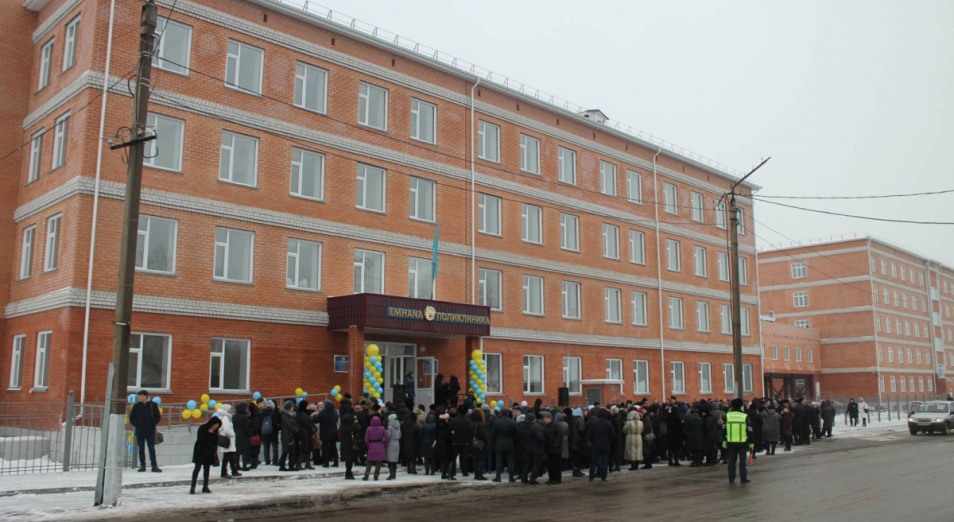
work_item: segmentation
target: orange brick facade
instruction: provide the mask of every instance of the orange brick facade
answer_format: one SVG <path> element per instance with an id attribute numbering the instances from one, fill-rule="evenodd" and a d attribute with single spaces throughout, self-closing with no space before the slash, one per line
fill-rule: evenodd
<path id="1" fill-rule="evenodd" d="M 728 304 L 729 283 L 720 276 L 720 256 L 725 254 L 725 227 L 718 226 L 715 203 L 735 179 L 681 156 L 657 150 L 602 125 L 499 86 L 482 83 L 474 88 L 475 122 L 471 125 L 470 96 L 477 79 L 313 18 L 308 20 L 270 1 L 234 2 L 181 0 L 172 19 L 190 29 L 187 76 L 156 68 L 150 113 L 182 122 L 183 136 L 178 169 L 144 168 L 142 215 L 175 220 L 174 269 L 165 274 L 137 272 L 133 332 L 165 336 L 168 351 L 162 392 L 166 401 L 181 402 L 208 392 L 223 400 L 259 391 L 267 396 L 288 395 L 297 387 L 320 394 L 337 384 L 359 394 L 361 373 L 335 373 L 334 356 L 363 357 L 364 342 L 413 344 L 417 357 L 436 357 L 441 373 L 466 378 L 467 359 L 474 346 L 500 356 L 499 391 L 488 398 L 553 401 L 564 382 L 564 358 L 580 358 L 579 391 L 570 401 L 580 404 L 587 389 L 599 388 L 603 402 L 648 397 L 724 397 L 723 364 L 731 362 L 731 335 L 722 329 L 721 307 Z M 31 53 L 6 52 L 1 60 L 17 74 L 3 80 L 12 125 L 0 137 L 3 151 L 14 148 L 70 111 L 64 166 L 52 170 L 54 131 L 44 135 L 38 180 L 30 181 L 30 147 L 3 161 L 4 209 L 0 230 L 10 247 L 0 257 L 0 332 L 4 333 L 0 394 L 3 400 L 62 400 L 68 391 L 82 388 L 86 288 L 109 11 L 108 0 L 31 2 L 37 13 L 14 3 L 4 8 L 4 22 Z M 480 269 L 501 272 L 500 307 L 491 313 L 492 334 L 484 339 L 416 337 L 403 332 L 327 331 L 327 298 L 355 292 L 355 253 L 361 249 L 384 254 L 382 293 L 407 297 L 410 258 L 429 260 L 437 223 L 441 224 L 436 300 L 474 303 Z M 125 170 L 122 153 L 103 152 L 93 277 L 86 379 L 86 400 L 102 399 L 110 354 Z M 117 2 L 109 81 L 117 84 L 107 97 L 105 137 L 130 124 L 131 102 L 123 77 L 135 64 L 140 3 Z M 744 333 L 747 396 L 763 393 L 758 295 L 751 201 L 743 197 L 742 257 L 747 271 L 742 294 L 750 326 Z M 217 228 L 252 233 L 249 282 L 226 282 L 215 278 Z M 254 187 L 219 180 L 223 131 L 257 139 Z M 260 96 L 224 86 L 230 41 L 263 50 Z M 308 292 L 288 287 L 288 240 L 321 244 L 320 287 Z M 289 195 L 293 148 L 324 155 L 323 196 L 320 201 Z M 225 372 L 248 373 L 241 389 L 210 389 L 210 346 L 218 338 L 246 342 L 247 360 L 226 363 Z M 327 74 L 326 113 L 320 114 L 294 106 L 296 63 L 318 67 Z M 355 205 L 359 164 L 385 169 L 385 206 L 382 212 L 364 210 Z M 358 124 L 361 82 L 387 89 L 386 131 Z M 500 127 L 499 161 L 476 160 L 475 192 L 471 192 L 471 148 L 477 141 L 478 120 Z M 436 144 L 410 139 L 414 99 L 436 105 Z M 434 222 L 412 218 L 410 194 L 414 178 L 435 182 Z M 501 198 L 499 234 L 474 232 L 477 194 Z M 66 25 L 80 15 L 75 65 L 61 73 Z M 521 134 L 539 140 L 539 175 L 521 169 Z M 542 313 L 525 313 L 524 277 L 542 277 Z M 524 356 L 543 356 L 541 392 L 526 392 Z M 540 243 L 524 241 L 524 204 L 541 209 Z M 39 333 L 50 331 L 48 383 L 36 383 Z M 576 184 L 560 182 L 558 168 L 560 147 L 576 152 Z M 50 84 L 36 91 L 43 44 L 54 38 Z M 579 248 L 560 247 L 563 215 L 579 218 Z M 563 282 L 579 284 L 579 318 L 564 316 Z M 60 215 L 55 269 L 46 271 L 50 217 Z M 36 227 L 28 277 L 20 277 L 24 231 Z M 602 193 L 601 161 L 615 166 L 616 196 Z M 605 256 L 604 224 L 618 228 L 618 256 Z M 619 290 L 619 321 L 607 321 L 607 289 Z M 632 292 L 645 293 L 645 325 L 634 323 Z M 630 231 L 643 234 L 643 259 L 631 259 Z M 675 213 L 665 204 L 664 183 L 676 187 Z M 629 200 L 629 179 L 639 186 L 640 201 Z M 679 268 L 670 265 L 670 239 L 679 253 Z M 702 212 L 693 212 L 695 193 L 703 200 Z M 709 308 L 706 320 L 696 314 L 701 302 Z M 160 16 L 167 16 L 170 4 L 160 3 Z M 682 321 L 672 320 L 679 302 Z"/>

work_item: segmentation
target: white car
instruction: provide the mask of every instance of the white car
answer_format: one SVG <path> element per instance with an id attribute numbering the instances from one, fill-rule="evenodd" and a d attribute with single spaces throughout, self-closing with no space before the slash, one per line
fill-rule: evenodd
<path id="1" fill-rule="evenodd" d="M 954 427 L 954 401 L 930 401 L 921 403 L 908 419 L 909 432 L 914 435 L 920 432 L 930 432 L 937 431 L 946 436 Z"/>

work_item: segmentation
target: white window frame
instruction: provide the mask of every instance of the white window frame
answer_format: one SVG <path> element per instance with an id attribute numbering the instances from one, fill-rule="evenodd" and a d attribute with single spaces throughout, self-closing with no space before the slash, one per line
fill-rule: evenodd
<path id="1" fill-rule="evenodd" d="M 720 325 L 721 333 L 727 335 L 732 335 L 732 322 L 731 309 L 730 305 L 726 305 L 722 304 L 724 305 L 720 305 Z"/>
<path id="2" fill-rule="evenodd" d="M 904 266 L 901 266 L 900 269 L 900 276 L 902 281 L 905 282 L 907 281 L 906 274 L 906 270 Z"/>
<path id="3" fill-rule="evenodd" d="M 543 355 L 532 355 L 528 354 L 523 356 L 523 390 L 525 395 L 545 395 L 545 360 Z M 531 373 L 532 364 L 531 359 L 539 359 L 539 368 L 540 372 L 539 379 L 539 391 L 533 391 L 534 377 Z"/>
<path id="4" fill-rule="evenodd" d="M 649 394 L 650 385 L 649 360 L 634 360 L 633 363 L 634 385 L 634 394 Z"/>
<path id="5" fill-rule="evenodd" d="M 36 236 L 36 225 L 31 225 L 23 229 L 21 244 L 19 279 L 22 280 L 30 278 L 32 274 L 33 257 L 35 248 Z"/>
<path id="6" fill-rule="evenodd" d="M 317 201 L 324 201 L 325 161 L 325 156 L 324 154 L 296 147 L 293 146 L 290 176 L 290 195 L 293 197 Z M 303 193 L 305 172 L 306 156 L 310 156 L 314 157 L 314 162 L 318 167 L 318 172 L 312 174 L 318 178 L 317 187 L 317 194 L 313 196 L 307 195 Z"/>
<path id="7" fill-rule="evenodd" d="M 719 274 L 718 275 L 719 280 L 725 282 L 729 282 L 731 274 L 729 268 L 730 259 L 728 253 L 719 251 L 717 254 L 718 256 L 717 260 Z"/>
<path id="8" fill-rule="evenodd" d="M 804 262 L 797 262 L 791 264 L 791 275 L 792 279 L 799 279 L 807 277 L 807 264 Z"/>
<path id="9" fill-rule="evenodd" d="M 424 101 L 417 98 L 412 98 L 411 109 L 411 130 L 410 135 L 411 139 L 425 143 L 437 145 L 437 114 L 438 108 L 436 104 Z M 430 118 L 422 117 L 422 108 L 424 107 L 429 108 L 432 115 Z M 421 130 L 427 130 L 430 125 L 430 133 L 433 137 L 432 141 L 425 139 L 426 132 L 422 133 Z M 427 111 L 423 111 L 426 115 Z"/>
<path id="10" fill-rule="evenodd" d="M 897 267 L 896 263 L 892 262 L 891 265 L 891 277 L 894 279 L 898 278 L 897 277 Z"/>
<path id="11" fill-rule="evenodd" d="M 627 200 L 632 203 L 641 205 L 643 204 L 642 187 L 642 177 L 641 173 L 631 170 L 627 170 Z"/>
<path id="12" fill-rule="evenodd" d="M 892 394 L 897 392 L 896 380 L 896 377 L 894 376 L 890 376 L 890 386 Z"/>
<path id="13" fill-rule="evenodd" d="M 715 205 L 716 227 L 722 229 L 727 229 L 727 218 L 726 209 L 724 201 L 720 200 Z"/>
<path id="14" fill-rule="evenodd" d="M 224 242 L 216 240 L 215 244 L 213 266 L 213 280 L 225 282 L 251 284 L 254 280 L 254 261 L 255 239 L 255 233 L 251 231 L 242 230 L 223 227 L 215 227 L 216 235 L 219 229 L 226 231 L 226 238 Z M 231 256 L 231 238 L 233 233 L 238 234 L 246 234 L 250 235 L 248 262 L 249 266 L 248 275 L 248 280 L 232 279 L 228 277 L 229 260 Z M 221 276 L 215 273 L 220 247 L 224 257 L 222 261 L 223 271 Z"/>
<path id="15" fill-rule="evenodd" d="M 784 361 L 789 362 L 791 359 L 790 347 L 789 346 L 785 346 L 783 347 L 784 355 Z"/>
<path id="16" fill-rule="evenodd" d="M 492 311 L 502 311 L 503 295 L 502 296 L 503 287 L 502 272 L 498 270 L 483 268 L 479 268 L 479 303 L 484 306 L 489 306 Z M 497 289 L 496 295 L 499 301 L 495 307 L 493 303 L 488 302 L 488 294 L 486 290 L 489 283 L 495 282 L 487 276 L 493 276 L 496 283 Z"/>
<path id="17" fill-rule="evenodd" d="M 604 287 L 604 319 L 607 324 L 621 324 L 622 320 L 621 289 L 609 287 Z"/>
<path id="18" fill-rule="evenodd" d="M 227 45 L 227 55 L 225 81 L 225 87 L 242 92 L 261 96 L 264 73 L 264 60 L 265 50 L 233 39 L 229 39 Z M 257 86 L 254 90 L 249 88 L 240 86 L 237 82 L 241 75 L 241 68 L 245 49 L 253 53 L 257 51 L 259 54 L 259 74 Z M 233 61 L 234 78 L 229 78 L 228 71 L 228 67 L 229 61 Z M 237 54 L 233 54 L 228 48 L 228 44 L 237 44 Z"/>
<path id="19" fill-rule="evenodd" d="M 603 223 L 602 229 L 603 247 L 603 257 L 608 259 L 619 260 L 619 226 Z"/>
<path id="20" fill-rule="evenodd" d="M 26 334 L 13 335 L 13 344 L 11 350 L 11 364 L 7 390 L 20 390 L 22 386 L 22 378 L 23 358 L 25 351 Z"/>
<path id="21" fill-rule="evenodd" d="M 46 131 L 42 128 L 31 136 L 30 145 L 30 152 L 27 185 L 39 179 L 41 173 L 42 163 L 42 159 L 43 137 Z"/>
<path id="22" fill-rule="evenodd" d="M 311 65 L 301 61 L 296 61 L 295 68 L 294 95 L 294 105 L 304 110 L 318 114 L 327 114 L 328 85 L 328 71 L 323 68 Z M 317 104 L 314 108 L 308 106 L 307 98 L 308 90 L 314 87 L 319 90 L 317 98 Z M 309 73 L 318 73 L 320 76 L 317 87 L 308 81 Z"/>
<path id="23" fill-rule="evenodd" d="M 192 31 L 192 27 L 164 17 L 158 17 L 156 29 L 157 41 L 157 48 L 152 60 L 153 66 L 159 69 L 179 75 L 188 76 L 190 65 Z M 170 25 L 187 31 L 187 36 L 185 39 L 185 56 L 184 63 L 179 63 L 164 59 L 165 47 L 167 40 L 164 36 L 166 31 Z"/>
<path id="24" fill-rule="evenodd" d="M 693 250 L 694 256 L 694 272 L 695 276 L 705 278 L 707 277 L 707 248 L 698 245 L 694 245 Z"/>
<path id="25" fill-rule="evenodd" d="M 578 396 L 582 395 L 582 385 L 580 381 L 582 380 L 582 361 L 581 357 L 567 357 L 566 355 L 563 359 L 563 383 L 565 387 L 567 387 L 571 396 Z M 574 385 L 573 375 L 570 375 L 573 370 L 572 362 L 576 361 L 576 376 L 577 378 Z"/>
<path id="26" fill-rule="evenodd" d="M 699 392 L 701 394 L 712 394 L 711 368 L 711 364 L 707 362 L 701 362 L 699 365 L 699 383 L 700 387 Z"/>
<path id="27" fill-rule="evenodd" d="M 220 162 L 218 179 L 223 182 L 237 185 L 247 187 L 257 188 L 257 177 L 259 150 L 259 138 L 237 133 L 231 131 L 223 130 L 220 145 Z M 245 183 L 235 180 L 236 139 L 251 141 L 253 145 L 253 151 L 251 164 L 252 178 L 251 183 Z M 223 163 L 222 155 L 228 153 L 228 161 L 227 165 Z M 223 178 L 223 167 L 227 169 Z M 229 143 L 223 143 L 228 139 Z"/>
<path id="28" fill-rule="evenodd" d="M 750 313 L 748 308 L 742 307 L 740 316 L 741 328 L 741 336 L 751 336 L 751 330 Z"/>
<path id="29" fill-rule="evenodd" d="M 664 202 L 664 212 L 671 214 L 678 215 L 679 212 L 678 207 L 678 189 L 676 185 L 667 182 L 663 182 Z"/>
<path id="30" fill-rule="evenodd" d="M 502 353 L 490 353 L 484 352 L 484 363 L 487 370 L 488 379 L 486 383 L 487 387 L 486 393 L 489 395 L 503 395 L 503 378 L 504 376 L 502 362 Z M 498 378 L 496 387 L 492 387 L 491 384 L 494 381 L 489 376 L 495 372 Z"/>
<path id="31" fill-rule="evenodd" d="M 379 167 L 358 162 L 356 176 L 356 199 L 355 208 L 365 211 L 384 214 L 387 212 L 387 170 Z M 381 204 L 381 208 L 375 208 L 368 205 L 369 199 L 369 187 L 373 185 L 369 182 L 368 175 L 370 169 L 380 174 Z"/>
<path id="32" fill-rule="evenodd" d="M 737 207 L 738 217 L 737 225 L 738 235 L 745 235 L 744 216 L 744 211 L 742 207 Z"/>
<path id="33" fill-rule="evenodd" d="M 691 218 L 694 222 L 705 223 L 704 212 L 704 198 L 703 194 L 693 191 L 691 194 L 691 205 L 692 209 Z"/>
<path id="34" fill-rule="evenodd" d="M 320 292 L 322 288 L 321 283 L 323 246 L 321 242 L 292 238 L 288 238 L 286 253 L 286 288 L 296 290 Z M 317 248 L 317 265 L 313 284 L 306 286 L 301 286 L 302 276 L 301 251 L 302 244 L 306 244 Z M 294 274 L 288 272 L 292 269 L 292 264 L 294 268 Z"/>
<path id="35" fill-rule="evenodd" d="M 722 365 L 723 369 L 724 393 L 730 394 L 735 392 L 734 369 L 734 363 L 723 363 Z"/>
<path id="36" fill-rule="evenodd" d="M 810 320 L 796 320 L 795 322 L 795 326 L 799 328 L 810 328 Z"/>
<path id="37" fill-rule="evenodd" d="M 501 161 L 500 138 L 501 130 L 500 126 L 483 120 L 479 120 L 478 125 L 478 158 L 487 161 L 498 163 Z M 494 146 L 493 151 L 489 150 L 488 138 L 491 130 L 493 135 Z M 490 156 L 490 152 L 494 152 L 494 157 Z"/>
<path id="38" fill-rule="evenodd" d="M 408 297 L 419 299 L 434 299 L 435 282 L 432 276 L 432 260 L 414 257 L 410 257 L 408 261 Z M 422 289 L 426 289 L 425 294 L 418 291 Z M 427 278 L 421 282 L 422 277 Z"/>
<path id="39" fill-rule="evenodd" d="M 382 131 L 387 131 L 389 126 L 389 90 L 385 88 L 367 82 L 361 81 L 359 85 L 358 123 L 363 126 Z M 373 95 L 383 95 L 384 117 L 383 124 L 380 126 L 373 124 L 370 119 L 371 115 L 371 108 Z"/>
<path id="40" fill-rule="evenodd" d="M 576 186 L 577 182 L 576 157 L 576 151 L 562 146 L 558 150 L 558 177 L 559 181 L 565 183 Z"/>
<path id="41" fill-rule="evenodd" d="M 754 393 L 754 365 L 750 363 L 743 363 L 743 380 L 742 384 L 743 388 L 743 393 Z"/>
<path id="42" fill-rule="evenodd" d="M 185 121 L 156 113 L 149 113 L 147 116 L 147 126 L 157 138 L 153 140 L 144 143 L 143 162 L 144 166 L 160 170 L 182 173 L 183 155 L 184 133 Z M 170 167 L 159 165 L 156 161 L 158 155 L 166 153 L 159 143 L 160 134 L 157 131 L 160 120 L 168 124 L 175 125 L 178 129 L 178 136 L 172 152 L 174 155 L 174 166 Z"/>
<path id="43" fill-rule="evenodd" d="M 793 306 L 796 308 L 802 308 L 809 307 L 809 295 L 808 291 L 797 291 L 792 293 L 793 299 Z"/>
<path id="44" fill-rule="evenodd" d="M 602 160 L 600 162 L 600 170 L 601 192 L 602 194 L 614 197 L 617 197 L 617 169 L 615 164 Z"/>
<path id="45" fill-rule="evenodd" d="M 479 193 L 478 198 L 478 211 L 479 216 L 478 223 L 479 223 L 478 232 L 489 235 L 500 237 L 502 236 L 502 198 L 484 193 Z M 496 216 L 495 229 L 491 230 L 488 225 L 490 224 L 488 217 L 488 210 L 492 211 L 494 209 L 487 209 L 491 202 L 496 206 Z"/>
<path id="46" fill-rule="evenodd" d="M 923 359 L 921 350 L 920 349 L 916 350 L 915 349 L 916 357 L 916 364 L 920 365 L 923 364 L 922 359 Z"/>
<path id="47" fill-rule="evenodd" d="M 681 245 L 680 241 L 673 239 L 667 239 L 666 242 L 667 266 L 667 270 L 674 272 L 681 272 Z"/>
<path id="48" fill-rule="evenodd" d="M 410 198 L 409 203 L 411 219 L 432 223 L 436 222 L 437 204 L 437 193 L 436 195 L 437 183 L 429 179 L 412 176 L 410 178 Z M 426 205 L 426 198 L 423 202 L 419 195 L 429 190 L 430 194 L 430 206 Z"/>
<path id="49" fill-rule="evenodd" d="M 62 214 L 58 213 L 46 219 L 46 235 L 44 257 L 44 268 L 43 272 L 49 272 L 57 269 L 58 264 L 59 242 L 60 232 L 62 221 Z"/>
<path id="50" fill-rule="evenodd" d="M 747 258 L 743 257 L 739 257 L 739 279 L 740 285 L 746 286 L 749 284 L 748 281 Z"/>
<path id="51" fill-rule="evenodd" d="M 540 174 L 540 139 L 524 134 L 520 134 L 520 168 L 522 171 L 534 174 Z"/>
<path id="52" fill-rule="evenodd" d="M 622 359 L 614 359 L 606 359 L 606 379 L 614 381 L 623 381 Z"/>
<path id="53" fill-rule="evenodd" d="M 170 334 L 143 332 L 132 332 L 130 335 L 130 347 L 129 349 L 130 357 L 135 353 L 137 358 L 137 366 L 135 376 L 136 382 L 133 384 L 127 384 L 127 390 L 131 391 L 144 389 L 149 391 L 162 393 L 171 391 L 171 386 L 173 338 Z M 165 383 L 159 387 L 146 387 L 142 385 L 142 353 L 143 341 L 145 336 L 164 338 L 165 348 L 164 364 L 166 368 L 165 377 Z M 133 337 L 139 337 L 139 347 L 134 347 Z M 129 377 L 133 376 L 130 371 Z"/>
<path id="54" fill-rule="evenodd" d="M 220 337 L 213 337 L 211 341 L 210 352 L 210 370 L 209 379 L 210 385 L 209 390 L 222 393 L 245 392 L 250 392 L 250 371 L 252 364 L 251 355 L 251 341 L 247 339 L 224 338 Z M 226 344 L 229 342 L 238 342 L 245 343 L 245 348 L 246 352 L 245 359 L 246 363 L 245 368 L 245 389 L 240 389 L 224 388 L 225 378 L 224 372 L 226 364 Z M 217 357 L 219 358 L 219 387 L 211 387 L 211 377 L 212 373 L 211 369 L 212 361 Z M 214 351 L 216 341 L 221 341 L 221 355 L 217 355 Z"/>
<path id="55" fill-rule="evenodd" d="M 671 387 L 671 391 L 673 395 L 680 395 L 686 393 L 685 380 L 685 370 L 684 363 L 680 361 L 670 361 Z M 677 382 L 679 386 L 677 389 Z"/>
<path id="56" fill-rule="evenodd" d="M 55 122 L 51 170 L 55 170 L 65 165 L 68 146 L 69 125 L 71 113 L 67 112 L 56 118 Z"/>
<path id="57" fill-rule="evenodd" d="M 630 229 L 629 232 L 630 254 L 630 262 L 635 264 L 644 265 L 646 264 L 645 253 L 645 235 L 643 232 Z"/>
<path id="58" fill-rule="evenodd" d="M 561 213 L 561 220 L 560 224 L 561 236 L 561 249 L 574 252 L 580 252 L 579 220 L 579 216 L 571 214 Z"/>
<path id="59" fill-rule="evenodd" d="M 537 276 L 523 275 L 522 279 L 523 297 L 523 313 L 527 315 L 541 316 L 545 315 L 544 306 L 544 278 Z M 539 298 L 539 311 L 532 305 L 534 294 L 538 294 Z"/>
<path id="60" fill-rule="evenodd" d="M 800 347 L 796 347 L 795 351 L 796 361 L 797 362 L 802 362 L 802 348 Z"/>
<path id="61" fill-rule="evenodd" d="M 40 64 L 37 88 L 37 92 L 41 91 L 49 85 L 51 74 L 52 55 L 54 48 L 55 38 L 51 38 L 41 47 L 40 54 Z"/>
<path id="62" fill-rule="evenodd" d="M 363 293 L 378 293 L 369 291 L 365 286 L 365 276 L 368 269 L 367 263 L 369 255 L 381 258 L 380 267 L 376 267 L 380 272 L 381 290 L 380 294 L 385 294 L 386 258 L 386 253 L 364 249 L 355 249 L 354 261 L 355 277 L 353 288 L 354 294 Z M 360 254 L 360 260 L 357 259 Z"/>
<path id="63" fill-rule="evenodd" d="M 543 245 L 543 229 L 542 218 L 543 208 L 522 202 L 521 207 L 521 231 L 522 241 L 533 244 Z"/>
<path id="64" fill-rule="evenodd" d="M 683 306 L 683 302 L 682 298 L 670 296 L 668 300 L 669 322 L 669 328 L 672 330 L 684 330 Z"/>
<path id="65" fill-rule="evenodd" d="M 148 215 L 141 215 L 139 219 L 139 228 L 145 223 L 147 230 L 137 230 L 138 240 L 143 242 L 143 266 L 136 265 L 135 269 L 137 272 L 172 275 L 176 273 L 177 242 L 178 228 L 178 221 L 174 219 Z M 173 228 L 172 241 L 170 252 L 170 270 L 157 270 L 148 268 L 149 264 L 149 259 L 150 245 L 153 239 L 152 232 L 152 225 L 153 221 L 159 221 L 171 223 Z"/>
<path id="66" fill-rule="evenodd" d="M 771 350 L 772 356 L 772 360 L 778 360 L 778 346 L 776 345 L 772 345 Z"/>
<path id="67" fill-rule="evenodd" d="M 581 286 L 579 282 L 566 281 L 562 281 L 561 288 L 563 310 L 561 315 L 565 319 L 581 319 Z M 575 314 L 573 313 L 575 308 Z"/>
<path id="68" fill-rule="evenodd" d="M 77 45 L 79 34 L 78 32 L 81 19 L 81 15 L 78 14 L 66 24 L 65 28 L 64 47 L 62 68 L 62 72 L 69 71 L 76 63 Z"/>
<path id="69" fill-rule="evenodd" d="M 51 353 L 52 330 L 37 332 L 34 372 L 34 384 L 33 389 L 38 391 L 47 390 L 49 386 L 49 377 Z"/>
<path id="70" fill-rule="evenodd" d="M 697 331 L 706 333 L 710 333 L 709 308 L 709 303 L 705 301 L 696 301 Z"/>
<path id="71" fill-rule="evenodd" d="M 632 320 L 632 324 L 636 326 L 648 326 L 648 298 L 645 292 L 632 291 L 631 294 Z"/>
<path id="72" fill-rule="evenodd" d="M 906 385 L 906 380 L 904 376 L 900 376 L 900 391 L 903 392 L 907 392 Z"/>

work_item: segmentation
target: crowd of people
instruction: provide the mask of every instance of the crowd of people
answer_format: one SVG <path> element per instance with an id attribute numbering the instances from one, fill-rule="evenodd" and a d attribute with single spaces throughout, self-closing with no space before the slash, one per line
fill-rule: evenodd
<path id="1" fill-rule="evenodd" d="M 749 456 L 774 455 L 780 444 L 785 451 L 831 435 L 836 413 L 832 403 L 763 399 L 748 402 L 717 400 L 641 400 L 603 406 L 597 403 L 583 408 L 546 408 L 541 398 L 532 405 L 523 402 L 497 409 L 478 402 L 472 393 L 464 396 L 447 393 L 431 406 L 413 405 L 413 397 L 395 403 L 344 394 L 341 402 L 284 401 L 280 406 L 265 397 L 249 404 L 224 405 L 198 430 L 193 459 L 195 465 L 191 490 L 194 494 L 199 472 L 204 470 L 203 492 L 208 493 L 209 467 L 221 466 L 221 477 L 236 477 L 261 465 L 274 466 L 284 472 L 344 466 L 346 480 L 357 480 L 356 469 L 362 480 L 378 480 L 386 463 L 387 480 L 396 480 L 398 473 L 436 475 L 451 482 L 461 477 L 537 485 L 544 475 L 548 486 L 562 483 L 564 473 L 606 481 L 609 473 L 652 469 L 654 465 L 701 467 L 731 464 L 729 479 L 734 482 L 737 461 L 743 483 L 748 482 L 744 463 Z"/>

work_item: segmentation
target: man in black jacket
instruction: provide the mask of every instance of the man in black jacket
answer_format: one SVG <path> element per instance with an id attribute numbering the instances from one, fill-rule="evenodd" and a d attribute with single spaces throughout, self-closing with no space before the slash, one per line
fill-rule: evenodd
<path id="1" fill-rule="evenodd" d="M 555 485 L 562 483 L 562 445 L 563 439 L 562 432 L 558 424 L 554 420 L 549 412 L 542 412 L 544 426 L 545 450 L 547 457 L 548 480 L 546 485 Z"/>
<path id="2" fill-rule="evenodd" d="M 135 434 L 139 448 L 140 472 L 146 472 L 145 455 L 145 448 L 148 446 L 152 472 L 162 472 L 157 463 L 155 448 L 155 439 L 156 427 L 160 420 L 160 415 L 157 404 L 149 400 L 149 393 L 142 389 L 137 395 L 137 401 L 133 406 L 129 415 L 129 423 L 135 427 Z"/>
<path id="3" fill-rule="evenodd" d="M 338 416 L 332 401 L 325 401 L 322 411 L 318 414 L 316 419 L 318 426 L 321 444 L 323 461 L 322 468 L 329 468 L 331 462 L 334 461 L 334 467 L 339 467 L 339 459 L 336 446 L 338 425 Z"/>
<path id="4" fill-rule="evenodd" d="M 520 434 L 525 454 L 525 459 L 523 471 L 521 477 L 524 484 L 539 485 L 536 481 L 538 477 L 541 464 L 544 454 L 544 446 L 545 440 L 543 427 L 536 422 L 536 416 L 532 413 L 527 413 Z"/>
<path id="5" fill-rule="evenodd" d="M 595 420 L 591 424 L 588 431 L 588 439 L 592 446 L 593 463 L 591 466 L 589 480 L 593 481 L 598 474 L 602 482 L 607 480 L 607 472 L 608 460 L 611 448 L 615 438 L 615 430 L 612 423 L 608 419 L 608 412 L 604 409 L 600 409 Z"/>
<path id="6" fill-rule="evenodd" d="M 516 435 L 517 426 L 512 418 L 509 410 L 502 410 L 502 416 L 494 422 L 492 430 L 492 437 L 496 453 L 496 477 L 492 480 L 495 482 L 500 482 L 504 463 L 506 462 L 509 475 L 509 482 L 515 482 L 514 461 L 514 439 Z"/>
<path id="7" fill-rule="evenodd" d="M 474 436 L 470 421 L 463 415 L 458 415 L 456 408 L 452 408 L 448 411 L 452 417 L 449 424 L 451 430 L 452 456 L 452 462 L 460 458 L 460 466 L 463 476 L 467 476 L 466 469 L 466 461 L 469 460 L 469 448 L 472 443 Z M 452 472 L 449 480 L 456 480 L 455 474 Z"/>

